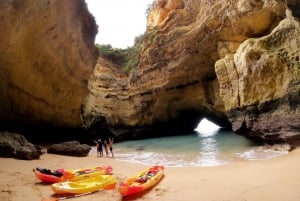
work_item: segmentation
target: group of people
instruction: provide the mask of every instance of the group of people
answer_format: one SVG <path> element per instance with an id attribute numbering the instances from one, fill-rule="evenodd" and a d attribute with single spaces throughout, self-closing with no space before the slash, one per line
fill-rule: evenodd
<path id="1" fill-rule="evenodd" d="M 100 138 L 96 141 L 97 140 L 93 141 L 96 143 L 97 155 L 97 157 L 102 157 L 104 156 L 103 151 L 104 150 L 107 158 L 108 156 L 109 158 L 109 151 L 111 154 L 112 158 L 114 158 L 113 149 L 113 138 L 108 138 L 108 140 L 101 141 L 103 140 Z"/>

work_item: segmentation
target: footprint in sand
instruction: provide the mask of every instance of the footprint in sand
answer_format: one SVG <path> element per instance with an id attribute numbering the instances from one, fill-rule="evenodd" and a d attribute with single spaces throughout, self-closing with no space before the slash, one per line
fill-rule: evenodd
<path id="1" fill-rule="evenodd" d="M 154 189 L 156 193 L 156 196 L 160 196 L 166 192 L 168 191 L 165 189 L 159 188 L 155 188 L 157 189 Z"/>
<path id="2" fill-rule="evenodd" d="M 4 189 L 0 191 L 1 193 L 0 192 L 1 196 L 1 200 L 10 201 L 11 201 L 14 193 L 14 191 L 8 189 Z"/>

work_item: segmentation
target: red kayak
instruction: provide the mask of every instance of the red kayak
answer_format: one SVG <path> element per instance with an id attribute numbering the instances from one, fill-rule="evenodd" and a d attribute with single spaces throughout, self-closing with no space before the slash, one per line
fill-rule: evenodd
<path id="1" fill-rule="evenodd" d="M 44 168 L 36 168 L 33 170 L 35 173 L 36 177 L 42 181 L 43 182 L 50 183 L 54 183 L 66 181 L 78 181 L 95 177 L 95 176 L 102 175 L 110 174 L 112 170 L 112 166 L 97 166 L 99 167 L 85 168 L 73 170 L 68 170 L 62 169 L 52 170 Z"/>
<path id="2" fill-rule="evenodd" d="M 34 169 L 33 170 L 37 178 L 44 182 L 49 183 L 55 183 L 60 182 L 64 180 L 63 177 L 64 169 L 50 170 L 51 169 L 41 168 L 38 167 Z"/>

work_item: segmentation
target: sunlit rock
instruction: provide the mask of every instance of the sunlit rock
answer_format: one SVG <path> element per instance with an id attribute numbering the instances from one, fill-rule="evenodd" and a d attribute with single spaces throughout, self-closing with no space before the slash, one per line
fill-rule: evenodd
<path id="1" fill-rule="evenodd" d="M 260 37 L 268 34 L 285 17 L 286 3 L 282 1 L 228 1 L 214 0 L 210 1 L 198 0 L 183 1 L 179 0 L 157 0 L 151 9 L 148 18 L 147 31 L 141 44 L 140 59 L 139 65 L 127 75 L 122 72 L 122 68 L 99 59 L 93 75 L 89 81 L 89 88 L 90 92 L 83 105 L 83 122 L 86 127 L 97 125 L 101 127 L 107 126 L 113 134 L 120 135 L 129 132 L 142 135 L 154 135 L 158 132 L 180 133 L 194 130 L 201 118 L 206 117 L 221 126 L 230 127 L 225 107 L 229 103 L 220 94 L 220 86 L 215 71 L 215 62 L 226 55 L 234 53 L 247 38 Z"/>
<path id="2" fill-rule="evenodd" d="M 1 0 L 0 3 L 0 81 L 0 124 L 1 128 L 9 126 L 14 127 L 35 125 L 36 126 L 45 125 L 49 126 L 72 127 L 81 128 L 80 109 L 83 98 L 88 94 L 87 85 L 88 79 L 92 72 L 97 56 L 94 46 L 94 39 L 97 32 L 95 21 L 89 13 L 85 4 L 84 0 L 77 0 L 73 1 L 65 0 L 29 0 L 15 1 Z"/>
<path id="3" fill-rule="evenodd" d="M 216 63 L 216 71 L 220 85 L 220 93 L 224 103 L 225 109 L 228 113 L 228 117 L 232 123 L 234 131 L 254 138 L 273 143 L 280 142 L 299 143 L 300 139 L 300 97 L 299 93 L 300 89 L 300 31 L 299 21 L 292 17 L 290 11 L 287 11 L 287 18 L 281 21 L 279 25 L 269 34 L 263 37 L 255 39 L 249 39 L 242 43 L 234 55 L 227 55 L 224 59 L 220 60 Z"/>

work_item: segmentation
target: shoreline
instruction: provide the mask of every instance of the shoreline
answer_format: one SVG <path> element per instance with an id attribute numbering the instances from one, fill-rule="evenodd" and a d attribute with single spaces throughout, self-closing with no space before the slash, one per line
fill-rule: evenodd
<path id="1" fill-rule="evenodd" d="M 127 148 L 121 148 L 117 146 L 114 150 L 116 155 L 120 160 L 129 162 L 134 163 L 146 165 L 157 163 L 163 165 L 167 167 L 207 167 L 218 166 L 232 163 L 242 161 L 249 161 L 264 160 L 279 157 L 285 155 L 289 153 L 288 149 L 280 147 L 272 147 L 264 145 L 260 145 L 262 146 L 251 147 L 243 149 L 232 151 L 215 152 L 213 151 L 209 153 L 193 152 L 178 152 L 174 153 L 164 149 L 158 150 L 153 151 L 149 149 L 147 150 L 139 150 L 137 151 L 135 147 Z M 90 151 L 96 153 L 95 148 Z"/>
<path id="2" fill-rule="evenodd" d="M 128 141 L 116 143 L 114 147 L 114 151 L 116 155 L 123 160 L 141 164 L 152 164 L 153 162 L 167 166 L 183 167 L 184 166 L 192 167 L 197 166 L 210 166 L 221 165 L 237 161 L 254 160 L 258 160 L 275 157 L 286 154 L 290 150 L 290 146 L 285 144 L 275 145 L 268 145 L 258 144 L 242 136 L 238 136 L 231 132 L 219 132 L 206 135 L 200 133 L 196 133 L 180 136 L 173 136 L 138 140 L 134 141 Z"/>
<path id="3" fill-rule="evenodd" d="M 300 168 L 300 147 L 290 152 L 289 154 L 265 160 L 243 161 L 216 166 L 202 167 L 204 166 L 190 167 L 166 167 L 164 173 L 166 174 L 160 183 L 150 190 L 134 197 L 122 198 L 118 192 L 117 188 L 113 190 L 101 191 L 88 195 L 72 199 L 78 201 L 95 201 L 100 199 L 108 201 L 133 200 L 152 200 L 165 201 L 169 200 L 180 201 L 184 200 L 189 201 L 201 200 L 210 201 L 280 201 L 284 200 L 295 201 L 300 201 L 300 174 L 298 173 Z M 149 166 L 145 165 L 122 161 L 117 158 L 98 158 L 93 153 L 86 157 L 75 157 L 50 154 L 45 153 L 39 160 L 28 161 L 9 158 L 1 158 L 0 174 L 1 178 L 0 187 L 1 188 L 0 199 L 8 201 L 14 201 L 29 200 L 42 200 L 42 198 L 49 198 L 53 196 L 50 186 L 42 183 L 34 176 L 32 169 L 36 167 L 42 167 L 52 169 L 64 168 L 67 169 L 74 169 L 106 165 L 111 165 L 118 184 L 126 178 Z"/>

